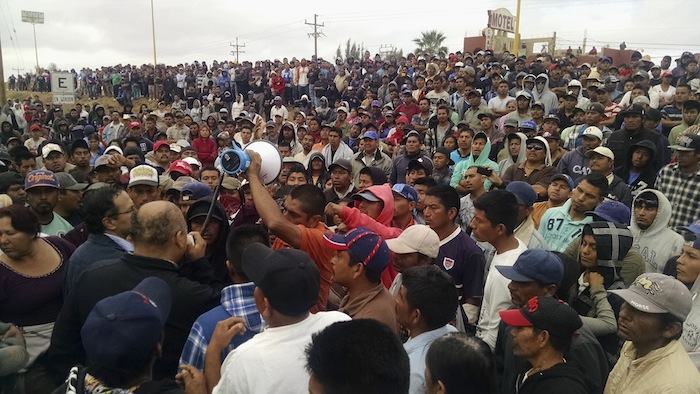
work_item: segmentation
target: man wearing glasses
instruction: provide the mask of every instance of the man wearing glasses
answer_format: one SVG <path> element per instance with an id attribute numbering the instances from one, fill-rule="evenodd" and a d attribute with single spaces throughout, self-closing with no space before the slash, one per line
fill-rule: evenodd
<path id="1" fill-rule="evenodd" d="M 501 179 L 492 180 L 493 184 L 499 187 L 512 181 L 523 181 L 533 186 L 537 194 L 537 201 L 543 201 L 547 199 L 547 189 L 552 179 L 558 172 L 556 168 L 552 166 L 551 158 L 547 141 L 542 136 L 526 139 L 526 160 L 519 164 L 509 167 Z"/>
<path id="2" fill-rule="evenodd" d="M 634 199 L 630 227 L 633 237 L 633 249 L 637 249 L 646 263 L 645 273 L 655 272 L 663 273 L 667 262 L 671 257 L 680 255 L 684 237 L 667 227 L 671 217 L 672 208 L 668 199 L 659 191 L 652 189 L 647 189 L 641 193 Z"/>
<path id="3" fill-rule="evenodd" d="M 673 228 L 684 225 L 700 217 L 700 136 L 694 135 L 682 135 L 677 140 L 676 144 L 669 147 L 675 151 L 676 163 L 666 165 L 660 171 L 654 187 L 668 198 L 672 206 L 672 212 L 669 226 Z"/>

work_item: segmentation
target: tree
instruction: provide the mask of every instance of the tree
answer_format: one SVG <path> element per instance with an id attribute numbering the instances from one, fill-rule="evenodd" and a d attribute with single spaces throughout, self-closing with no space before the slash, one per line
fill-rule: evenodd
<path id="1" fill-rule="evenodd" d="M 422 54 L 424 53 L 432 55 L 437 55 L 442 57 L 446 56 L 448 52 L 448 48 L 442 45 L 446 38 L 444 34 L 435 30 L 431 30 L 426 32 L 421 32 L 421 38 L 412 39 L 417 46 L 415 50 L 416 55 Z"/>
<path id="2" fill-rule="evenodd" d="M 345 59 L 352 57 L 358 60 L 362 58 L 362 54 L 364 51 L 364 42 L 358 46 L 356 42 L 351 41 L 351 39 L 348 39 L 345 46 L 345 52 L 344 50 Z M 341 47 L 339 47 L 336 53 L 337 55 Z"/>

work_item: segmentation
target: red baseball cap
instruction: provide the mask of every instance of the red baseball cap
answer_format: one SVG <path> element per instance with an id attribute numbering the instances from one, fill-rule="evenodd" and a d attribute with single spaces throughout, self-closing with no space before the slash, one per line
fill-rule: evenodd
<path id="1" fill-rule="evenodd" d="M 183 160 L 176 160 L 171 164 L 169 168 L 169 172 L 178 172 L 182 174 L 187 176 L 191 176 L 193 174 L 193 170 L 190 164 Z"/>
<path id="2" fill-rule="evenodd" d="M 141 128 L 141 124 L 138 122 L 134 121 L 129 124 L 129 129 L 140 128 Z"/>
<path id="3" fill-rule="evenodd" d="M 159 141 L 154 144 L 153 152 L 159 151 L 158 150 L 159 148 L 163 146 L 167 146 L 168 148 L 168 150 L 170 150 L 170 146 L 168 142 L 166 141 Z"/>

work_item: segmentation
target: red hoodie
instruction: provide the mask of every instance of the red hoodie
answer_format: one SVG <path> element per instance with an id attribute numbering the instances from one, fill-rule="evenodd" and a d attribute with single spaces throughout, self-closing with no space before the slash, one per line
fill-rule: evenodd
<path id="1" fill-rule="evenodd" d="M 216 143 L 213 139 L 209 138 L 204 138 L 200 137 L 192 141 L 192 145 L 198 153 L 198 158 L 203 166 L 212 165 L 217 157 L 217 147 Z"/>
<path id="2" fill-rule="evenodd" d="M 394 204 L 394 198 L 391 188 L 388 184 L 372 186 L 364 190 L 369 191 L 380 199 L 384 204 L 382 210 L 376 219 L 374 219 L 367 215 L 359 211 L 359 209 L 346 206 L 341 211 L 340 216 L 347 227 L 351 230 L 357 227 L 365 227 L 375 232 L 385 239 L 391 239 L 396 238 L 402 233 L 402 229 L 390 226 L 393 220 Z M 389 288 L 397 274 L 391 262 L 382 274 L 382 280 L 386 288 Z"/>

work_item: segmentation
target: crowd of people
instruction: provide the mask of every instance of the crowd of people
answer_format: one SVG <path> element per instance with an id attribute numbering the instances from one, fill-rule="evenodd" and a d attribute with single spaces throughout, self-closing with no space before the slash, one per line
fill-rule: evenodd
<path id="1" fill-rule="evenodd" d="M 0 114 L 0 333 L 0 393 L 517 393 L 700 393 L 700 111 L 700 56 L 685 52 L 675 62 L 668 55 L 657 65 L 635 52 L 629 64 L 614 64 L 608 56 L 580 65 L 575 55 L 529 57 L 479 50 L 440 58 L 428 55 L 385 59 L 365 53 L 362 59 L 315 59 L 181 64 L 176 66 L 117 66 L 75 71 L 77 104 L 69 107 L 46 105 L 28 91 L 26 100 L 7 101 Z M 259 153 L 248 148 L 249 164 L 241 173 L 222 167 L 222 152 L 262 140 L 279 150 L 280 172 L 271 180 Z M 48 91 L 47 74 L 9 78 L 10 89 Z"/>

